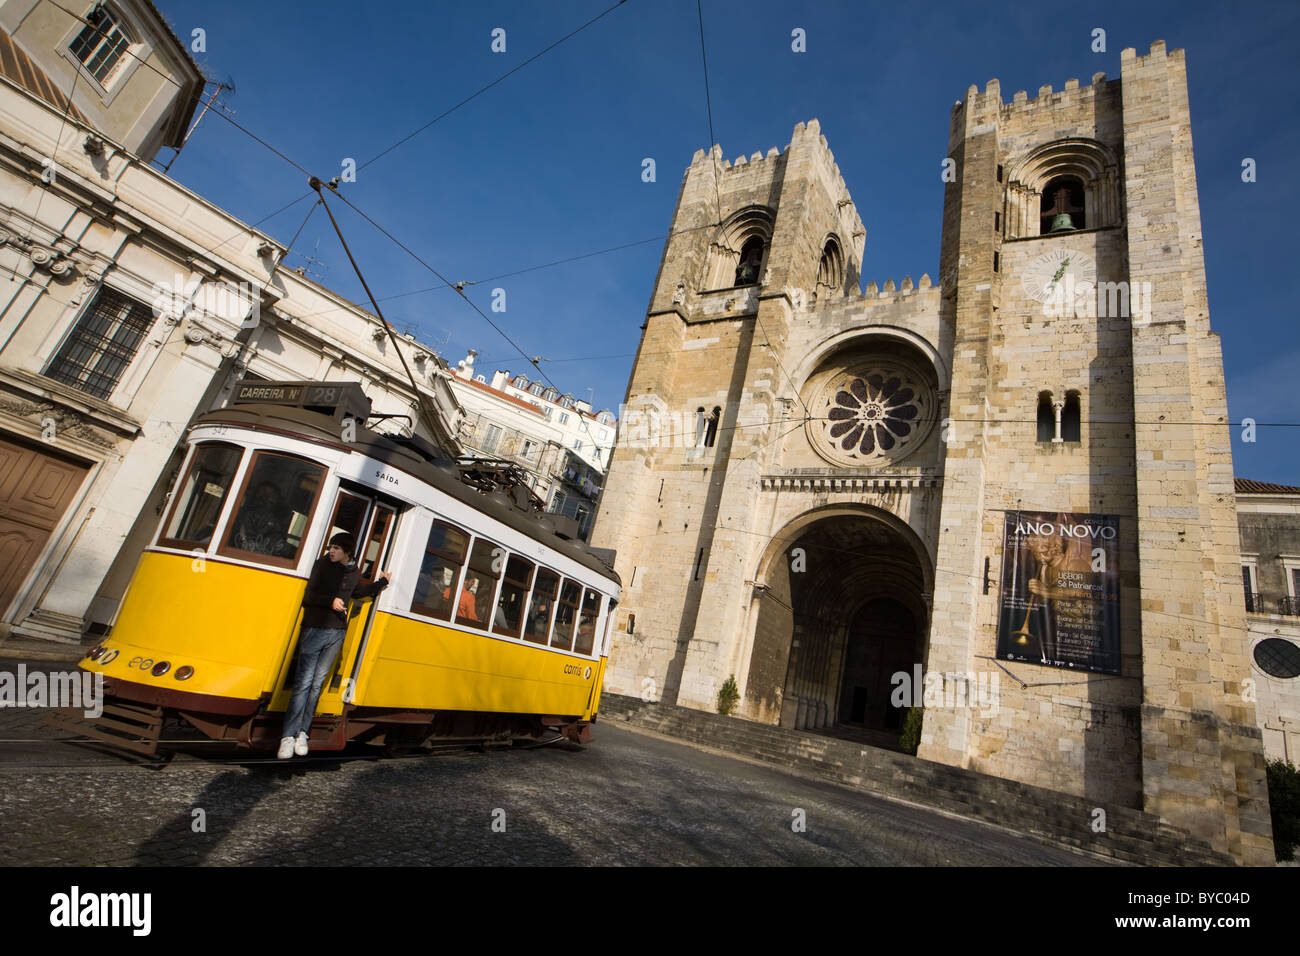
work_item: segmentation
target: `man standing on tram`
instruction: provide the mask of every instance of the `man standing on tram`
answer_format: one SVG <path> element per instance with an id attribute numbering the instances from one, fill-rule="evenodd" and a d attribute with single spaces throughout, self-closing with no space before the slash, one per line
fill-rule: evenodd
<path id="1" fill-rule="evenodd" d="M 293 691 L 287 710 L 277 757 L 285 760 L 294 755 L 305 756 L 308 752 L 309 731 L 324 682 L 333 669 L 336 656 L 342 645 L 347 629 L 347 608 L 349 600 L 378 594 L 389 584 L 390 572 L 379 573 L 373 582 L 359 585 L 360 572 L 351 558 L 357 548 L 355 538 L 349 532 L 340 532 L 331 538 L 328 552 L 315 563 L 302 602 L 303 612 Z"/>

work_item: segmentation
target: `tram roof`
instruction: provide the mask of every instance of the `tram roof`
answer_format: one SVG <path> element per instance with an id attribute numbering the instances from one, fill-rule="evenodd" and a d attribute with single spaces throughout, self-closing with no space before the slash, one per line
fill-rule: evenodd
<path id="1" fill-rule="evenodd" d="M 201 413 L 190 421 L 188 428 L 209 424 L 225 424 L 286 434 L 349 452 L 356 452 L 399 468 L 469 506 L 600 574 L 622 583 L 613 566 L 614 551 L 606 549 L 590 549 L 585 543 L 560 536 L 544 524 L 544 517 L 523 509 L 504 493 L 485 494 L 462 482 L 456 463 L 423 439 L 393 439 L 357 424 L 355 441 L 341 442 L 337 417 L 304 407 L 248 403 Z"/>

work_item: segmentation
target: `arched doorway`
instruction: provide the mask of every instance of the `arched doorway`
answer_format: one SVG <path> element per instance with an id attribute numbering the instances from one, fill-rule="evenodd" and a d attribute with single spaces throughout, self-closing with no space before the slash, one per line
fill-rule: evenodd
<path id="1" fill-rule="evenodd" d="M 894 516 L 862 505 L 826 508 L 791 523 L 769 548 L 756 599 L 759 603 L 746 694 L 751 712 L 788 727 L 851 735 L 898 734 L 905 712 L 891 705 L 892 676 L 924 664 L 927 647 L 931 566 L 927 553 L 912 530 Z"/>

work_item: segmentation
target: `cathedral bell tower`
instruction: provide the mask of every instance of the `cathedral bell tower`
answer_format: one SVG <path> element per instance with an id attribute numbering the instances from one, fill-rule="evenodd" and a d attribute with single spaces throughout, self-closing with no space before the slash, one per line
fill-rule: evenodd
<path id="1" fill-rule="evenodd" d="M 724 162 L 720 147 L 697 152 L 686 172 L 649 307 L 592 544 L 618 548 L 618 569 L 625 587 L 619 635 L 604 686 L 612 691 L 712 709 L 719 684 L 739 670 L 743 682 L 745 610 L 753 587 L 749 556 L 757 539 L 747 531 L 749 513 L 758 507 L 761 468 L 776 436 L 799 421 L 784 370 L 795 357 L 786 355 L 792 322 L 797 312 L 856 293 L 865 232 L 816 120 L 796 125 L 789 147 Z"/>
<path id="2" fill-rule="evenodd" d="M 1261 744 L 1251 703 L 1240 682 L 1249 674 L 1224 380 L 1218 336 L 1210 330 L 1183 52 L 1157 41 L 1146 57 L 1124 50 L 1118 82 L 1097 73 L 1087 88 L 1075 80 L 1003 103 L 996 79 L 953 107 L 949 146 L 958 177 L 946 187 L 941 266 L 945 303 L 953 318 L 952 430 L 946 449 L 929 670 L 975 672 L 999 658 L 1014 680 L 1004 681 L 996 717 L 956 709 L 927 711 L 921 756 L 1140 808 L 1188 830 L 1245 862 L 1272 862 L 1271 836 Z M 1079 528 L 1114 532 L 1110 543 L 1072 541 Z M 1029 623 L 1049 610 L 1056 615 L 1049 643 Z M 985 558 L 1002 571 L 1002 589 L 986 587 Z M 1030 579 L 1014 607 L 1006 598 L 1016 574 Z M 1100 599 L 1077 589 L 1095 580 Z"/>

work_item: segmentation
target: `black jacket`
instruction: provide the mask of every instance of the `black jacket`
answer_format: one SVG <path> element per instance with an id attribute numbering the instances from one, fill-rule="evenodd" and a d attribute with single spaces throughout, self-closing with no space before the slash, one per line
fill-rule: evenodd
<path id="1" fill-rule="evenodd" d="M 372 596 L 382 591 L 389 583 L 384 579 L 377 579 L 373 582 L 358 586 L 360 575 L 358 568 L 353 562 L 345 565 L 332 561 L 327 554 L 318 560 L 312 570 L 303 599 L 303 627 L 347 629 L 347 615 L 333 610 L 332 603 L 335 598 L 340 598 L 346 607 L 350 599 Z"/>

